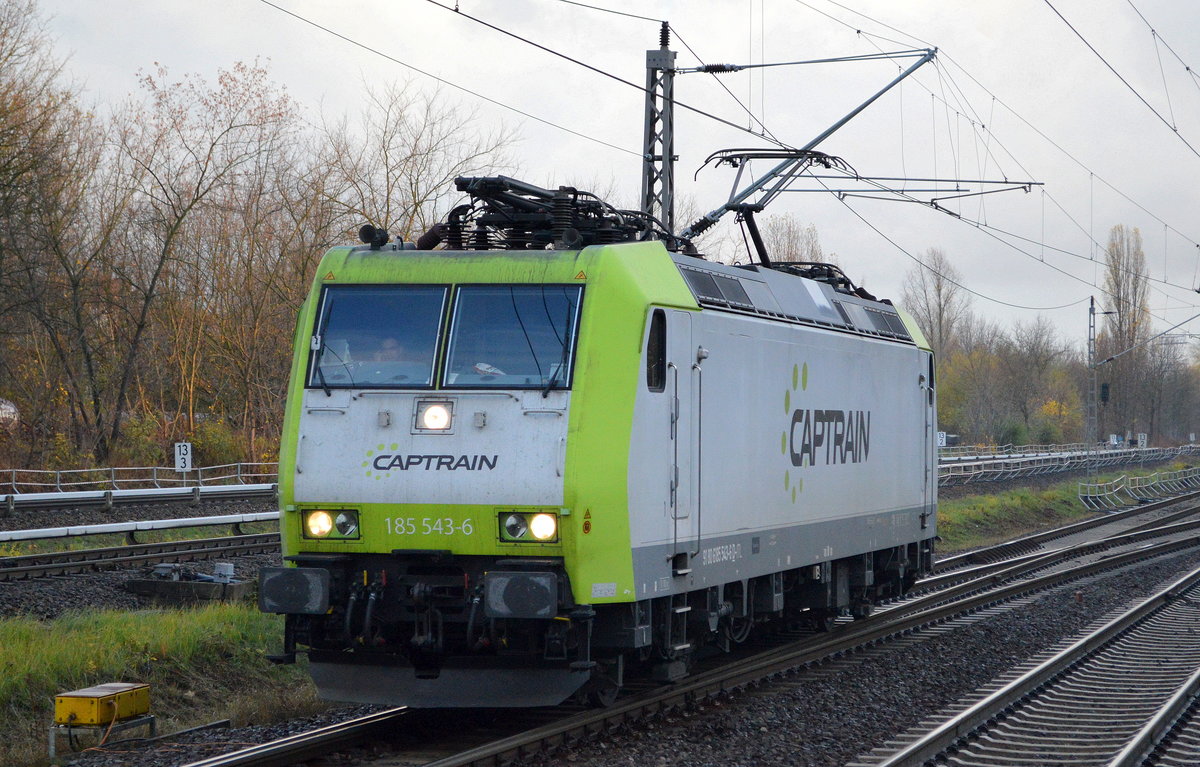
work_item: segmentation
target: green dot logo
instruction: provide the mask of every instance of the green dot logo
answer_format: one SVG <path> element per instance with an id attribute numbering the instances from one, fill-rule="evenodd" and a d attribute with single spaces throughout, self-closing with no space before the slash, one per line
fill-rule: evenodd
<path id="1" fill-rule="evenodd" d="M 807 362 L 800 364 L 793 364 L 790 388 L 785 389 L 785 412 L 789 419 L 789 429 L 793 403 L 793 393 L 800 391 L 806 391 L 808 382 L 808 369 Z M 791 477 L 791 470 L 796 467 L 791 465 L 788 446 L 789 436 L 789 431 L 785 431 L 782 436 L 781 445 L 781 452 L 788 461 L 789 467 L 785 473 L 785 481 L 784 486 L 785 492 L 789 492 L 793 503 L 797 502 L 798 494 L 803 491 L 803 478 L 797 478 L 794 482 Z"/>

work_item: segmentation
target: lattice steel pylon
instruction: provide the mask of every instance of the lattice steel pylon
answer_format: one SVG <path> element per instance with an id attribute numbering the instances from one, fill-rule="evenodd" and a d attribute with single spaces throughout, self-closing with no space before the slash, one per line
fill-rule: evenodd
<path id="1" fill-rule="evenodd" d="M 674 81 L 676 52 L 669 50 L 669 25 L 663 21 L 660 36 L 660 49 L 646 51 L 646 112 L 645 119 L 641 208 L 643 212 L 658 219 L 669 234 L 675 234 L 674 207 L 674 163 L 677 158 L 674 153 Z"/>
<path id="2" fill-rule="evenodd" d="M 1087 455 L 1087 472 L 1089 477 L 1093 476 L 1096 472 L 1093 454 L 1097 448 L 1098 434 L 1097 371 L 1096 360 L 1096 313 L 1094 295 L 1089 300 L 1089 320 L 1087 350 L 1087 362 L 1089 377 L 1086 395 L 1086 413 L 1085 436 Z"/>

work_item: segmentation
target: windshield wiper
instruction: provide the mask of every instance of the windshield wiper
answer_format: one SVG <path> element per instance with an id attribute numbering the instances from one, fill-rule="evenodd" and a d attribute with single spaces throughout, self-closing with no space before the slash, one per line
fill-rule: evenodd
<path id="1" fill-rule="evenodd" d="M 315 367 L 320 384 L 326 396 L 331 397 L 332 395 L 331 390 L 325 378 L 319 358 Z"/>
<path id="2" fill-rule="evenodd" d="M 554 370 L 542 392 L 543 399 L 547 398 L 549 393 L 554 386 L 557 380 L 559 375 L 566 366 L 572 338 L 573 336 L 573 329 L 571 326 L 571 315 L 572 305 L 568 303 L 568 313 L 565 337 L 559 339 L 562 346 L 562 352 L 559 364 Z"/>

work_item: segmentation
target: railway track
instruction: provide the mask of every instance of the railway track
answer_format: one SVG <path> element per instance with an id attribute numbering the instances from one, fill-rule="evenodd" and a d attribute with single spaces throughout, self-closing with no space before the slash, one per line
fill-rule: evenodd
<path id="1" fill-rule="evenodd" d="M 1127 532 L 1149 529 L 1183 519 L 1200 512 L 1200 490 L 1167 499 L 1125 509 L 1036 533 L 1003 543 L 941 558 L 935 564 L 935 573 L 942 573 L 954 569 L 999 562 L 1043 550 L 1045 545 L 1054 541 L 1072 538 L 1105 526 L 1126 526 Z M 1166 513 L 1140 523 L 1132 523 L 1138 518 L 1149 515 L 1154 515 L 1175 505 L 1187 503 L 1185 508 Z"/>
<path id="2" fill-rule="evenodd" d="M 199 561 L 221 557 L 273 552 L 279 550 L 279 533 L 265 533 L 179 541 L 127 545 L 115 547 L 6 557 L 0 558 L 0 582 L 141 566 L 154 563 Z"/>
<path id="3" fill-rule="evenodd" d="M 385 764 L 424 764 L 428 767 L 457 767 L 507 764 L 596 736 L 637 719 L 687 707 L 763 681 L 782 678 L 798 669 L 901 637 L 1000 604 L 1098 573 L 1175 552 L 1200 549 L 1200 535 L 1179 530 L 1172 540 L 1098 557 L 1089 554 L 1087 563 L 1037 575 L 1014 571 L 1001 578 L 993 574 L 980 576 L 976 582 L 952 586 L 957 592 L 940 591 L 900 602 L 872 617 L 841 626 L 829 635 L 811 635 L 762 649 L 715 668 L 702 669 L 674 685 L 637 690 L 605 710 L 533 712 L 532 716 L 548 720 L 521 731 L 430 762 L 428 747 L 418 749 L 423 756 L 388 755 Z M 407 709 L 392 710 L 268 744 L 192 763 L 189 767 L 263 767 L 298 763 L 377 736 L 379 732 L 403 727 Z M 1047 563 L 1027 563 L 1029 569 L 1046 569 Z"/>
<path id="4" fill-rule="evenodd" d="M 1143 764 L 1168 735 L 1172 745 L 1163 754 L 1179 764 L 1196 764 L 1195 729 L 1189 734 L 1174 731 L 1172 725 L 1200 685 L 1200 569 L 1196 569 L 1140 604 L 1115 617 L 1096 630 L 988 687 L 978 699 L 962 704 L 961 709 L 859 759 L 850 767 L 903 767 L 931 762 L 959 765 L 1009 767 L 1015 764 L 1062 764 L 1131 767 Z"/>

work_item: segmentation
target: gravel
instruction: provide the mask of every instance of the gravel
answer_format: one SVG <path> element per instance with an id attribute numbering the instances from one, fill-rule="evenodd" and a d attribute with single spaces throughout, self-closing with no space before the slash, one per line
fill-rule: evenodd
<path id="1" fill-rule="evenodd" d="M 923 633 L 767 684 L 700 708 L 636 724 L 587 744 L 532 761 L 538 767 L 595 767 L 685 765 L 689 767 L 785 765 L 820 767 L 844 764 L 950 704 L 1023 661 L 1100 620 L 1134 600 L 1147 595 L 1200 562 L 1200 554 L 1186 554 L 1061 587 L 1024 606 L 988 617 L 949 631 Z M 194 732 L 170 743 L 113 744 L 113 753 L 91 752 L 68 762 L 79 767 L 174 767 L 250 744 L 264 742 L 369 713 L 377 707 L 341 707 L 313 717 L 275 724 Z M 369 758 L 351 753 L 325 763 L 339 765 L 370 764 Z M 1082 591 L 1083 603 L 1076 602 L 1075 591 Z"/>
<path id="2" fill-rule="evenodd" d="M 1181 572 L 1200 564 L 1200 554 L 1185 554 L 1055 589 L 1030 604 L 941 633 L 934 632 L 876 648 L 695 709 L 634 725 L 622 731 L 534 762 L 542 767 L 614 767 L 618 765 L 673 765 L 734 767 L 738 765 L 840 765 L 928 717 L 1021 662 L 1098 621 L 1134 599 L 1148 595 Z M 355 706 L 330 709 L 320 715 L 269 725 L 199 731 L 181 736 L 178 741 L 113 743 L 111 754 L 93 751 L 73 757 L 67 764 L 90 767 L 175 767 L 249 744 L 264 742 L 363 715 L 379 708 Z M 137 598 L 120 589 L 126 579 L 142 575 L 140 569 L 0 584 L 0 615 L 24 614 L 48 617 L 69 609 L 140 608 Z M 278 555 L 233 558 L 238 577 L 251 577 L 260 566 L 278 563 Z M 325 762 L 338 765 L 363 764 L 361 752 Z M 188 565 L 204 572 L 211 571 L 211 563 Z M 145 519 L 179 507 L 160 507 Z M 1074 592 L 1082 591 L 1083 603 L 1076 603 Z"/>
<path id="3" fill-rule="evenodd" d="M 113 570 L 19 581 L 0 581 L 0 617 L 24 616 L 49 619 L 71 610 L 120 609 L 138 609 L 152 606 L 150 601 L 125 591 L 124 584 L 128 580 L 148 577 L 151 567 L 122 570 Z M 6 518 L 0 517 L 0 529 L 31 529 L 116 522 L 239 514 L 274 510 L 273 501 L 225 501 L 204 503 L 196 507 L 186 504 L 153 504 L 122 506 L 109 511 L 92 507 L 51 510 L 22 510 Z M 255 581 L 259 567 L 280 565 L 280 555 L 276 553 L 228 558 L 234 565 L 236 579 Z M 212 573 L 215 560 L 181 564 L 183 573 Z M 213 536 L 229 535 L 227 530 L 213 527 Z"/>
<path id="4" fill-rule="evenodd" d="M 1149 595 L 1182 572 L 1200 564 L 1200 555 L 1189 554 L 1054 589 L 1033 603 L 921 641 L 893 643 L 827 669 L 818 668 L 718 704 L 632 728 L 616 736 L 542 760 L 549 767 L 612 767 L 630 765 L 673 765 L 734 767 L 740 765 L 790 765 L 813 767 L 844 764 L 968 694 L 1019 663 L 1078 632 L 1131 601 Z M 1083 591 L 1083 604 L 1075 603 L 1074 591 Z"/>
<path id="5" fill-rule="evenodd" d="M 124 589 L 125 581 L 150 577 L 151 566 L 133 569 L 117 570 L 16 581 L 0 581 L 0 616 L 7 617 L 21 616 L 50 619 L 69 611 L 87 611 L 104 609 L 135 610 L 154 606 L 150 599 L 132 594 Z M 237 580 L 256 580 L 259 568 L 267 566 L 279 566 L 281 559 L 279 553 L 242 556 L 180 564 L 184 579 L 191 573 L 211 574 L 215 563 L 221 561 L 232 562 Z"/>

